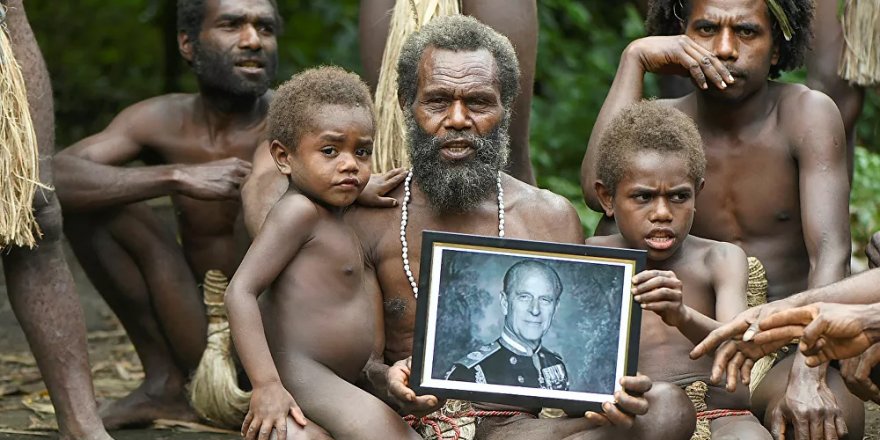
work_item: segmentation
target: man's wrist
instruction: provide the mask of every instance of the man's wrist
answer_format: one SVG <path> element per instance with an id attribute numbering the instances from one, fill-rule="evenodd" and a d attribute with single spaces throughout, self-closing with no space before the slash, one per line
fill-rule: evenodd
<path id="1" fill-rule="evenodd" d="M 176 193 L 181 191 L 185 187 L 186 183 L 186 175 L 179 166 L 173 165 L 168 167 L 166 179 L 169 184 L 172 191 Z"/>

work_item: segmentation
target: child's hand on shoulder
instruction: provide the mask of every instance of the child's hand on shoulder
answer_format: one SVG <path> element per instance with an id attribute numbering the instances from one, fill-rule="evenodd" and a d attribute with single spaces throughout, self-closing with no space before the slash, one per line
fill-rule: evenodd
<path id="1" fill-rule="evenodd" d="M 247 440 L 268 439 L 274 428 L 276 435 L 275 439 L 286 440 L 288 435 L 287 422 L 289 415 L 301 427 L 305 427 L 307 421 L 303 413 L 291 395 L 280 382 L 271 382 L 266 384 L 255 386 L 252 393 L 249 409 L 242 426 L 241 431 L 242 437 Z"/>
<path id="2" fill-rule="evenodd" d="M 632 292 L 635 301 L 639 302 L 643 309 L 652 311 L 661 317 L 664 323 L 671 326 L 678 326 L 685 320 L 687 311 L 682 302 L 682 284 L 673 271 L 647 270 L 634 276 L 632 280 L 633 285 Z"/>

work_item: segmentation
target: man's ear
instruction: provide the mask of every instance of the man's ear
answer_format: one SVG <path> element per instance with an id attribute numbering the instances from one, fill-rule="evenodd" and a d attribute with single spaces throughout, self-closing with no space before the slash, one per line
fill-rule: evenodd
<path id="1" fill-rule="evenodd" d="M 613 217 L 613 195 L 610 191 L 604 184 L 601 180 L 595 180 L 594 187 L 604 212 L 607 217 Z"/>
<path id="2" fill-rule="evenodd" d="M 502 290 L 499 294 L 500 304 L 501 302 L 502 312 L 505 317 L 507 315 L 508 305 L 508 301 L 506 292 Z"/>
<path id="3" fill-rule="evenodd" d="M 270 145 L 270 153 L 277 167 L 282 174 L 289 175 L 291 174 L 290 159 L 290 154 L 286 146 L 277 140 L 273 140 Z"/>
<path id="4" fill-rule="evenodd" d="M 779 44 L 774 44 L 774 45 L 771 57 L 771 65 L 775 66 L 776 65 L 778 64 L 780 56 L 780 49 Z"/>
<path id="5" fill-rule="evenodd" d="M 192 63 L 193 57 L 193 42 L 185 31 L 179 31 L 177 38 L 179 51 L 181 55 L 188 63 Z"/>
<path id="6" fill-rule="evenodd" d="M 697 184 L 696 187 L 696 194 L 694 195 L 698 195 L 703 189 L 705 185 L 705 179 L 703 178 L 701 178 Z"/>
<path id="7" fill-rule="evenodd" d="M 397 98 L 400 109 L 405 112 L 405 106 L 406 104 L 404 98 L 401 94 L 399 89 L 398 88 Z"/>

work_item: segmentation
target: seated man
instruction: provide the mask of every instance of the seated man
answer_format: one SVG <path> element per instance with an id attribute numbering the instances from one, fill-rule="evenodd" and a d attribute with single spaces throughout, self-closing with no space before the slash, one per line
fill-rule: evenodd
<path id="1" fill-rule="evenodd" d="M 598 168 L 596 146 L 610 120 L 624 107 L 641 99 L 645 72 L 690 75 L 698 90 L 679 99 L 657 101 L 662 104 L 682 111 L 697 123 L 707 160 L 707 185 L 697 202 L 692 235 L 734 243 L 763 263 L 767 273 L 769 301 L 776 301 L 803 290 L 829 284 L 842 279 L 848 271 L 850 246 L 845 137 L 839 112 L 831 98 L 802 86 L 767 80 L 801 64 L 808 43 L 813 7 L 812 0 L 657 0 L 650 7 L 646 26 L 654 36 L 633 41 L 624 52 L 614 81 L 592 133 L 582 168 L 582 187 L 587 203 L 595 210 L 601 209 L 593 184 Z M 754 412 L 777 436 L 793 427 L 801 438 L 823 438 L 827 426 L 842 426 L 844 419 L 852 437 L 860 437 L 864 421 L 863 403 L 847 391 L 836 368 L 806 368 L 800 353 L 781 352 L 774 367 L 756 388 L 751 400 Z M 840 428 L 832 437 L 845 431 Z"/>
<path id="2" fill-rule="evenodd" d="M 121 321 L 137 351 L 145 372 L 144 383 L 129 395 L 102 410 L 103 419 L 108 428 L 147 424 L 156 418 L 195 419 L 183 391 L 188 375 L 196 368 L 205 347 L 207 323 L 197 284 L 211 268 L 231 276 L 240 262 L 248 239 L 237 221 L 240 211 L 239 186 L 251 169 L 249 161 L 263 137 L 277 59 L 276 33 L 281 24 L 273 0 L 180 0 L 178 9 L 179 49 L 196 74 L 200 93 L 165 95 L 136 103 L 119 114 L 104 131 L 82 140 L 59 153 L 55 158 L 58 195 L 65 213 L 65 231 L 86 273 Z M 171 195 L 180 231 L 180 244 L 144 201 L 167 194 Z M 147 166 L 125 166 L 140 158 Z"/>
<path id="3" fill-rule="evenodd" d="M 561 280 L 553 268 L 539 261 L 525 260 L 512 265 L 504 275 L 500 301 L 504 316 L 504 325 L 501 336 L 491 344 L 479 348 L 454 364 L 445 379 L 469 382 L 521 386 L 559 390 L 569 390 L 568 374 L 562 358 L 542 345 L 541 340 L 550 329 L 563 289 Z"/>
<path id="4" fill-rule="evenodd" d="M 609 236 L 596 236 L 587 240 L 588 244 L 639 249 L 648 251 L 646 269 L 633 278 L 634 299 L 647 311 L 655 312 L 642 315 L 639 360 L 639 370 L 654 379 L 668 381 L 688 390 L 698 412 L 698 430 L 717 438 L 770 438 L 770 434 L 750 412 L 748 389 L 742 386 L 732 393 L 719 386 L 708 385 L 712 363 L 707 359 L 689 360 L 690 350 L 720 324 L 746 309 L 747 260 L 742 250 L 734 245 L 689 235 L 694 215 L 694 205 L 704 185 L 705 159 L 699 134 L 692 120 L 678 110 L 666 108 L 655 102 L 639 102 L 621 110 L 609 124 L 598 147 L 598 179 L 595 186 L 605 213 L 614 218 L 621 233 Z"/>
<path id="5" fill-rule="evenodd" d="M 381 292 L 382 301 L 376 311 L 383 314 L 384 328 L 377 333 L 377 351 L 363 372 L 362 384 L 406 414 L 427 414 L 437 409 L 439 402 L 435 396 L 416 396 L 405 386 L 414 329 L 418 269 L 421 250 L 420 230 L 434 230 L 569 243 L 583 243 L 582 228 L 574 208 L 562 197 L 528 185 L 501 172 L 508 154 L 508 129 L 512 104 L 518 92 L 518 69 L 515 52 L 507 39 L 471 18 L 458 16 L 435 19 L 406 40 L 398 65 L 400 102 L 407 121 L 408 147 L 413 166 L 403 186 L 390 194 L 400 201 L 401 210 L 358 208 L 347 214 L 360 239 L 367 268 L 367 286 Z M 481 417 L 476 436 L 487 439 L 575 438 L 586 434 L 609 439 L 627 435 L 633 438 L 687 439 L 693 430 L 694 412 L 682 390 L 665 383 L 652 384 L 646 376 L 624 377 L 616 405 L 606 401 L 603 415 L 590 412 L 588 417 L 537 419 L 538 408 L 509 417 Z M 261 224 L 265 207 L 279 198 L 278 191 L 263 192 L 259 203 L 247 202 L 254 225 Z M 269 166 L 254 170 L 259 174 L 280 174 Z M 466 414 L 489 415 L 480 404 L 477 411 Z M 253 182 L 267 182 L 260 177 Z"/>

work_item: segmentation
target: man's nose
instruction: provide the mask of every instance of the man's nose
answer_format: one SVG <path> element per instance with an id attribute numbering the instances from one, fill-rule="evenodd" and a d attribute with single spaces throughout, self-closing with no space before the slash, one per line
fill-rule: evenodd
<path id="1" fill-rule="evenodd" d="M 251 24 L 247 24 L 242 27 L 240 36 L 239 45 L 240 48 L 252 50 L 259 50 L 262 46 L 262 42 L 258 30 Z"/>
<path id="2" fill-rule="evenodd" d="M 536 316 L 540 314 L 539 300 L 537 299 L 538 298 L 534 299 L 530 302 L 529 311 L 533 316 Z"/>
<path id="3" fill-rule="evenodd" d="M 454 100 L 451 104 L 447 112 L 447 117 L 445 121 L 445 128 L 455 130 L 466 130 L 472 128 L 472 122 L 470 117 L 470 113 L 465 104 L 459 100 Z"/>
<path id="4" fill-rule="evenodd" d="M 721 60 L 735 60 L 738 56 L 738 52 L 736 36 L 732 29 L 722 29 L 714 40 L 713 53 Z"/>

